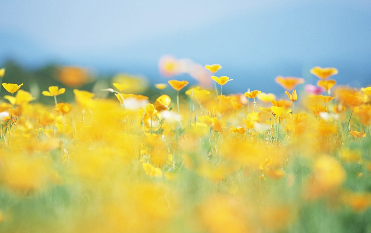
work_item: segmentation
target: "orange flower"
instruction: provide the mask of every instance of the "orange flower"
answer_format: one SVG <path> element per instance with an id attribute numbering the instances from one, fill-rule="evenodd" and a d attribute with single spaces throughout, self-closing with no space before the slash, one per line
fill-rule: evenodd
<path id="1" fill-rule="evenodd" d="M 335 91 L 334 93 L 339 102 L 348 107 L 351 106 L 358 106 L 364 103 L 366 101 L 365 100 L 361 92 L 357 91 L 357 90 L 346 87 L 338 87 Z"/>
<path id="2" fill-rule="evenodd" d="M 327 96 L 319 95 L 318 98 L 322 100 L 324 103 L 328 103 L 329 102 L 336 97 Z"/>
<path id="3" fill-rule="evenodd" d="M 212 64 L 214 65 L 206 65 L 205 68 L 214 74 L 215 73 L 220 69 L 222 68 L 221 65 L 217 64 Z"/>
<path id="4" fill-rule="evenodd" d="M 64 115 L 68 113 L 72 110 L 72 105 L 67 103 L 60 103 L 55 106 L 55 110 L 59 112 L 60 114 Z"/>
<path id="5" fill-rule="evenodd" d="M 171 80 L 167 82 L 173 87 L 171 88 L 175 89 L 177 91 L 179 91 L 185 87 L 189 82 L 185 81 Z"/>
<path id="6" fill-rule="evenodd" d="M 23 84 L 23 83 L 19 85 L 15 84 L 7 83 L 3 83 L 2 85 L 5 89 L 7 91 L 10 93 L 12 93 L 12 94 L 18 91 Z"/>
<path id="7" fill-rule="evenodd" d="M 258 90 L 253 90 L 255 91 L 247 92 L 245 94 L 246 97 L 255 99 L 257 96 L 258 95 L 262 92 Z"/>
<path id="8" fill-rule="evenodd" d="M 59 75 L 58 80 L 64 84 L 70 87 L 78 87 L 88 82 L 89 82 L 88 73 L 88 71 L 82 68 L 76 67 L 62 67 L 59 72 Z"/>
<path id="9" fill-rule="evenodd" d="M 359 138 L 366 137 L 366 134 L 361 132 L 355 131 L 351 131 L 349 132 L 354 138 L 358 139 Z"/>
<path id="10" fill-rule="evenodd" d="M 290 91 L 296 87 L 297 85 L 302 84 L 305 82 L 303 78 L 290 77 L 286 77 L 278 76 L 277 78 L 276 76 L 275 82 L 279 84 L 285 89 L 289 91 Z"/>
<path id="11" fill-rule="evenodd" d="M 274 100 L 271 100 L 272 105 L 277 107 L 281 107 L 288 108 L 292 106 L 294 104 L 291 102 L 286 100 L 282 100 L 282 99 L 278 101 Z"/>
<path id="12" fill-rule="evenodd" d="M 297 94 L 295 88 L 292 93 L 292 95 L 289 95 L 291 94 L 287 91 L 285 91 L 285 92 L 289 99 L 293 102 L 297 101 Z"/>
<path id="13" fill-rule="evenodd" d="M 336 83 L 336 81 L 334 80 L 320 80 L 317 82 L 317 86 L 322 87 L 325 91 L 329 92 Z"/>
<path id="14" fill-rule="evenodd" d="M 338 70 L 335 68 L 322 68 L 317 66 L 311 69 L 310 72 L 316 76 L 321 79 L 326 79 L 338 73 Z"/>
<path id="15" fill-rule="evenodd" d="M 210 77 L 215 81 L 220 85 L 221 85 L 221 86 L 226 84 L 228 82 L 234 80 L 232 79 L 228 79 L 230 78 L 226 76 L 222 76 L 219 78 L 215 76 Z"/>

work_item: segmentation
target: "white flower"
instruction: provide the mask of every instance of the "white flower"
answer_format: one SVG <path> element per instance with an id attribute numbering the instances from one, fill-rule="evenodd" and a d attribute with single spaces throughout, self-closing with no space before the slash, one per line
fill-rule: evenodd
<path id="1" fill-rule="evenodd" d="M 181 115 L 175 113 L 170 111 L 163 111 L 160 113 L 162 118 L 163 118 L 169 122 L 179 122 L 181 119 Z"/>
<path id="2" fill-rule="evenodd" d="M 331 121 L 336 120 L 340 117 L 339 116 L 338 114 L 323 112 L 320 112 L 319 115 L 320 117 L 326 121 Z"/>
<path id="3" fill-rule="evenodd" d="M 1 112 L 0 115 L 0 120 L 2 120 L 7 117 L 9 116 L 9 112 L 3 111 L 5 112 Z"/>
<path id="4" fill-rule="evenodd" d="M 126 98 L 122 105 L 127 109 L 134 110 L 139 109 L 146 106 L 148 104 L 148 100 L 139 100 L 135 98 Z"/>
<path id="5" fill-rule="evenodd" d="M 254 123 L 254 129 L 260 134 L 264 133 L 270 129 L 270 125 L 266 124 L 258 123 Z"/>

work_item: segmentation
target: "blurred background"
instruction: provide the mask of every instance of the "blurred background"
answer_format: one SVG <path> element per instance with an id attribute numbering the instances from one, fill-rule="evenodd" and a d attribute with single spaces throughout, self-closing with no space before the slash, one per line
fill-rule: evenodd
<path id="1" fill-rule="evenodd" d="M 159 61 L 165 54 L 177 59 L 190 58 L 194 63 L 202 65 L 218 63 L 224 68 L 218 72 L 217 76 L 226 75 L 235 80 L 226 85 L 223 89 L 232 92 L 245 92 L 248 88 L 261 90 L 265 92 L 282 93 L 283 89 L 273 81 L 277 75 L 302 77 L 309 83 L 315 84 L 318 80 L 308 72 L 313 66 L 336 67 L 340 73 L 333 77 L 339 83 L 358 87 L 371 85 L 371 0 L 355 0 L 351 1 L 339 0 L 236 0 L 232 1 L 212 0 L 191 0 L 185 1 L 163 0 L 156 1 L 144 0 L 55 0 L 51 1 L 39 0 L 0 0 L 0 67 L 16 67 L 27 70 L 46 82 L 49 75 L 42 76 L 39 71 L 58 65 L 84 67 L 95 73 L 99 77 L 110 77 L 118 73 L 124 73 L 146 76 L 151 83 L 168 82 L 159 70 Z M 187 73 L 174 78 L 187 80 L 196 83 Z M 3 82 L 11 82 L 7 76 L 7 72 Z"/>

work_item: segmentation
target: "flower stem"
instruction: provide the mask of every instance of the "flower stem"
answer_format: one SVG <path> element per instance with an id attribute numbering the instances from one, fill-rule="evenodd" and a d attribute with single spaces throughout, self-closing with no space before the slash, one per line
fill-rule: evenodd
<path id="1" fill-rule="evenodd" d="M 177 102 L 178 114 L 180 114 L 180 110 L 179 101 L 179 91 L 177 91 Z"/>

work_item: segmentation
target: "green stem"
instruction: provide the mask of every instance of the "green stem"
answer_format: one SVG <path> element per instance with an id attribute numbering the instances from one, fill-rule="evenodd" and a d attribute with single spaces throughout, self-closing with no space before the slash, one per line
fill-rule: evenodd
<path id="1" fill-rule="evenodd" d="M 353 109 L 352 109 L 350 117 L 348 123 L 348 129 L 350 132 L 350 122 L 352 117 L 353 111 Z"/>
<path id="2" fill-rule="evenodd" d="M 177 103 L 178 113 L 180 116 L 180 112 L 179 101 L 179 91 L 177 91 Z"/>
<path id="3" fill-rule="evenodd" d="M 54 97 L 55 105 L 59 104 L 57 103 L 57 99 L 55 95 Z"/>
<path id="4" fill-rule="evenodd" d="M 221 84 L 221 88 L 220 101 L 220 111 L 221 113 L 222 100 L 222 86 Z"/>

